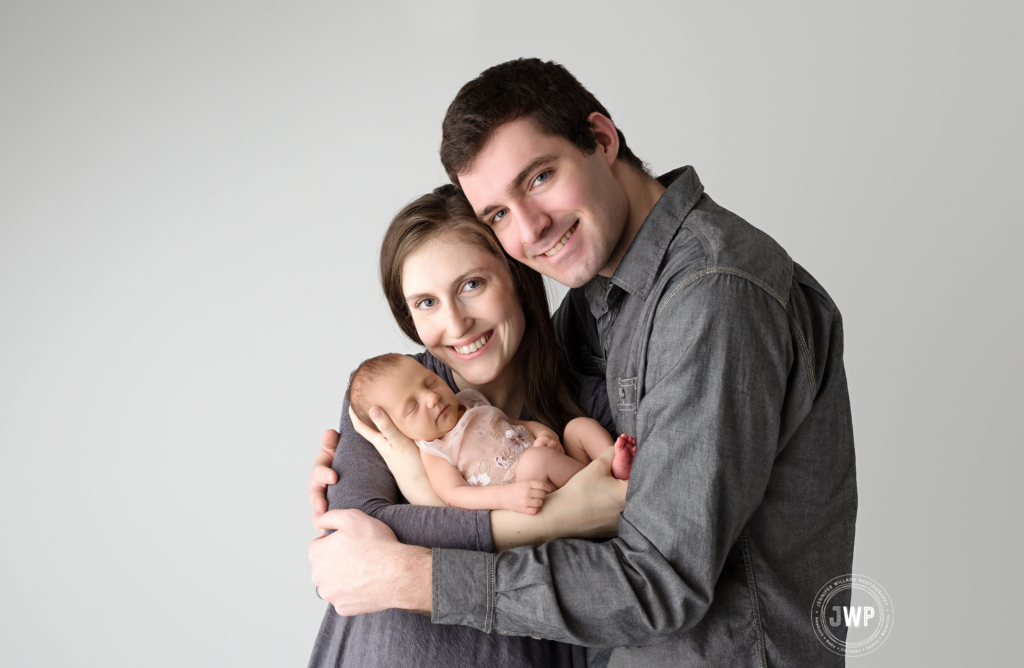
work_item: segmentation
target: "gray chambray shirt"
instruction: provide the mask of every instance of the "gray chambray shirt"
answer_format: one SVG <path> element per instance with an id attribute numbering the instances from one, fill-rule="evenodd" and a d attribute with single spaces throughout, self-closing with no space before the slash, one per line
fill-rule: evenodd
<path id="1" fill-rule="evenodd" d="M 812 627 L 812 603 L 820 587 L 852 569 L 857 498 L 852 420 L 844 365 L 841 315 L 825 290 L 770 237 L 710 200 L 691 166 L 661 177 L 667 189 L 648 216 L 612 278 L 598 277 L 569 293 L 555 317 L 569 362 L 581 373 L 605 376 L 617 429 L 637 437 L 638 449 L 616 538 L 608 541 L 559 540 L 495 554 L 437 549 L 433 552 L 433 621 L 507 634 L 536 636 L 589 646 L 589 665 L 634 666 L 842 666 L 845 660 L 820 644 Z"/>

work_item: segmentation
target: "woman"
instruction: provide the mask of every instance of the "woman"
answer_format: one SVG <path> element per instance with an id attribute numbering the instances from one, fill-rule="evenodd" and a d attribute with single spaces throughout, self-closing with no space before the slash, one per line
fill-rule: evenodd
<path id="1" fill-rule="evenodd" d="M 479 224 L 469 204 L 455 186 L 448 185 L 414 201 L 397 215 L 387 232 L 381 248 L 381 282 L 390 307 L 404 333 L 428 349 L 416 358 L 444 379 L 454 390 L 476 389 L 506 413 L 542 422 L 561 434 L 567 421 L 586 412 L 613 431 L 603 379 L 575 377 L 566 369 L 556 344 L 541 276 L 508 260 L 490 230 Z M 403 489 L 406 497 L 426 505 L 402 504 L 388 466 L 423 467 L 412 443 L 389 443 L 360 424 L 360 431 L 374 440 L 372 445 L 362 438 L 349 420 L 343 417 L 336 455 L 330 451 L 334 439 L 329 431 L 314 471 L 310 497 L 315 509 L 324 510 L 317 482 L 334 478 L 323 465 L 331 460 L 339 482 L 327 490 L 331 508 L 356 508 L 386 523 L 402 542 L 431 547 L 491 550 L 536 543 L 555 537 L 608 535 L 624 502 L 625 484 L 611 479 L 596 485 L 569 485 L 548 497 L 542 512 L 535 516 L 507 511 L 471 511 L 442 507 L 428 487 Z M 310 662 L 310 666 L 434 665 L 585 666 L 583 649 L 554 642 L 481 633 L 466 627 L 433 625 L 423 616 L 396 610 L 354 617 L 341 617 L 328 607 Z M 571 514 L 575 528 L 564 529 Z M 387 417 L 375 420 L 380 427 Z"/>

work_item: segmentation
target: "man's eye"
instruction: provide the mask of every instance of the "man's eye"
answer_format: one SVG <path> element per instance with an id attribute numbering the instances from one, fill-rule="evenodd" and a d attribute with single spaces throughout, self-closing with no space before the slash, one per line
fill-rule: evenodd
<path id="1" fill-rule="evenodd" d="M 432 298 L 425 298 L 417 301 L 414 305 L 416 309 L 428 309 L 432 308 L 436 304 L 436 300 Z"/>
<path id="2" fill-rule="evenodd" d="M 537 186 L 542 184 L 548 180 L 550 176 L 550 171 L 544 171 L 537 175 L 533 181 L 532 185 Z"/>
<path id="3" fill-rule="evenodd" d="M 491 224 L 494 225 L 500 222 L 504 218 L 507 213 L 507 209 L 502 209 L 493 215 L 491 219 Z"/>

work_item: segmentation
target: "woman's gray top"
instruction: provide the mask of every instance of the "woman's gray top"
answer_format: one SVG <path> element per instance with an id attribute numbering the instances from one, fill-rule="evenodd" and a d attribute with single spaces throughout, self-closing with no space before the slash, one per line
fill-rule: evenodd
<path id="1" fill-rule="evenodd" d="M 328 604 L 309 662 L 310 668 L 335 667 L 371 668 L 408 666 L 450 668 L 486 666 L 519 667 L 585 667 L 585 648 L 551 641 L 484 633 L 468 627 L 433 625 L 427 617 L 399 610 L 349 617 L 338 616 Z M 409 505 L 401 496 L 395 480 L 374 447 L 353 430 L 345 402 L 342 412 L 339 443 L 333 465 L 339 481 L 326 490 L 330 509 L 356 508 L 388 525 L 402 542 L 419 546 L 494 551 L 488 511 Z M 578 376 L 580 407 L 612 433 L 614 428 L 603 379 Z M 454 391 L 458 391 L 450 369 L 426 352 L 413 356 L 444 379 Z"/>

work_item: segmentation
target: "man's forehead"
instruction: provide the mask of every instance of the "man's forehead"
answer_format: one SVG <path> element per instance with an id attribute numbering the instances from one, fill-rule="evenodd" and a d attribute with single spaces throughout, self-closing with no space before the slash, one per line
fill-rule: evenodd
<path id="1" fill-rule="evenodd" d="M 567 150 L 575 147 L 564 138 L 541 131 L 527 116 L 504 124 L 496 129 L 466 170 L 458 175 L 460 184 L 478 216 L 486 215 L 488 208 L 517 191 L 532 171 L 545 164 L 555 161 Z"/>
<path id="2" fill-rule="evenodd" d="M 501 176 L 509 180 L 530 162 L 545 155 L 557 155 L 572 145 L 563 137 L 543 131 L 529 117 L 521 117 L 495 128 L 473 159 L 459 175 L 459 180 L 469 179 L 475 181 L 484 178 L 492 179 Z"/>

